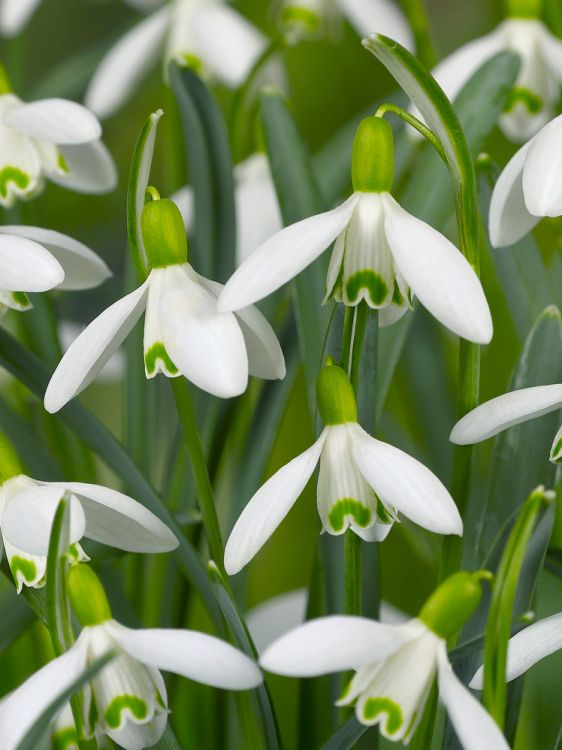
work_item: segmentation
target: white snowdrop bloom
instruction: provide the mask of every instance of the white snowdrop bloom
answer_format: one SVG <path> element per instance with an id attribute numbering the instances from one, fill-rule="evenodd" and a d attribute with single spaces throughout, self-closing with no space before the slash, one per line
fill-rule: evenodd
<path id="1" fill-rule="evenodd" d="M 142 20 L 116 43 L 102 61 L 89 84 L 85 97 L 85 104 L 102 119 L 111 115 L 131 97 L 141 82 L 163 57 L 165 67 L 172 60 L 212 75 L 228 86 L 235 87 L 241 84 L 265 49 L 267 42 L 263 34 L 233 8 L 221 0 L 173 0 Z"/>
<path id="2" fill-rule="evenodd" d="M 408 49 L 413 50 L 414 46 L 413 36 L 408 23 L 398 3 L 391 0 L 284 0 L 281 15 L 281 22 L 289 28 L 302 28 L 310 33 L 316 33 L 321 26 L 324 18 L 330 16 L 339 11 L 355 29 L 359 36 L 364 37 L 374 33 L 382 34 L 395 40 Z"/>
<path id="3" fill-rule="evenodd" d="M 562 612 L 537 621 L 518 633 L 509 640 L 506 670 L 506 681 L 512 681 L 524 673 L 539 661 L 562 648 Z M 474 689 L 483 690 L 484 668 L 480 666 L 469 686 Z"/>
<path id="4" fill-rule="evenodd" d="M 553 385 L 536 386 L 513 391 L 494 398 L 478 406 L 459 420 L 451 432 L 450 440 L 454 443 L 462 445 L 473 444 L 489 438 L 510 427 L 562 408 L 562 384 L 551 384 Z M 562 463 L 562 426 L 554 437 L 550 453 L 550 461 L 556 464 Z"/>
<path id="5" fill-rule="evenodd" d="M 477 606 L 481 595 L 481 578 L 490 576 L 484 570 L 472 574 L 464 572 L 454 574 L 435 591 L 423 607 L 418 617 L 400 625 L 389 625 L 359 617 L 337 615 L 312 620 L 282 636 L 265 651 L 260 660 L 263 668 L 274 673 L 289 676 L 309 677 L 354 669 L 355 673 L 337 705 L 355 704 L 356 717 L 363 725 L 378 725 L 381 734 L 388 739 L 408 744 L 417 729 L 436 676 L 441 701 L 465 750 L 508 750 L 508 744 L 494 721 L 454 674 L 447 655 L 447 638 L 459 630 Z"/>
<path id="6" fill-rule="evenodd" d="M 41 192 L 46 179 L 77 192 L 95 194 L 109 192 L 116 186 L 117 178 L 115 165 L 109 152 L 101 141 L 101 126 L 93 113 L 80 104 L 64 99 L 54 98 L 25 103 L 7 88 L 0 69 L 0 206 L 9 208 L 19 199 L 29 199 Z"/>
<path id="7" fill-rule="evenodd" d="M 303 491 L 319 462 L 320 468 L 317 489 L 317 504 L 323 531 L 337 536 L 349 529 L 366 541 L 381 541 L 386 537 L 400 512 L 416 523 L 436 533 L 462 535 L 462 521 L 453 499 L 437 477 L 418 461 L 397 448 L 371 437 L 358 425 L 355 399 L 350 381 L 344 371 L 336 364 L 321 369 L 317 384 L 319 412 L 326 426 L 314 444 L 273 475 L 250 500 L 233 528 L 225 548 L 225 569 L 231 576 L 241 570 L 257 553 L 283 520 Z"/>
<path id="8" fill-rule="evenodd" d="M 84 565 L 75 565 L 69 571 L 67 584 L 73 608 L 83 628 L 76 642 L 66 653 L 50 662 L 10 695 L 0 706 L 0 745 L 3 750 L 14 750 L 27 731 L 55 697 L 69 687 L 89 665 L 110 652 L 115 657 L 98 672 L 84 688 L 83 723 L 89 735 L 105 735 L 126 750 L 142 750 L 157 743 L 164 732 L 169 711 L 165 684 L 159 670 L 169 671 L 206 685 L 231 690 L 244 690 L 254 688 L 262 682 L 262 675 L 255 662 L 226 642 L 200 632 L 169 629 L 130 629 L 113 620 L 103 587 L 91 569 Z"/>
<path id="9" fill-rule="evenodd" d="M 0 227 L 0 312 L 10 308 L 17 310 L 28 310 L 31 304 L 26 292 L 41 292 L 56 288 L 63 290 L 82 290 L 97 287 L 111 276 L 111 272 L 103 260 L 85 245 L 66 235 L 55 231 L 33 226 L 11 226 L 5 225 Z"/>
<path id="10" fill-rule="evenodd" d="M 364 119 L 359 125 L 353 148 L 352 175 L 354 194 L 334 210 L 307 218 L 285 228 L 267 240 L 247 258 L 228 281 L 219 299 L 219 309 L 227 311 L 237 310 L 265 297 L 294 277 L 310 264 L 335 241 L 328 272 L 326 300 L 333 298 L 347 305 L 358 305 L 363 299 L 371 307 L 380 310 L 380 325 L 393 324 L 411 307 L 413 295 L 441 322 L 456 334 L 477 343 L 489 343 L 493 329 L 490 312 L 478 277 L 466 259 L 448 239 L 427 224 L 405 211 L 390 194 L 394 171 L 393 136 L 391 126 L 384 119 L 373 116 Z"/>
<path id="11" fill-rule="evenodd" d="M 494 187 L 490 205 L 489 224 L 490 242 L 495 247 L 501 247 L 513 244 L 533 229 L 542 217 L 557 217 L 562 215 L 562 181 L 560 177 L 562 166 L 562 114 L 542 128 L 532 139 L 516 152 L 501 173 Z"/>
<path id="12" fill-rule="evenodd" d="M 255 153 L 234 167 L 236 228 L 236 261 L 238 266 L 258 247 L 267 239 L 282 228 L 282 221 L 276 193 L 267 157 L 264 153 Z M 194 211 L 194 199 L 191 187 L 187 186 L 176 192 L 172 197 L 181 213 L 189 233 L 193 225 Z"/>
<path id="13" fill-rule="evenodd" d="M 167 552 L 177 547 L 177 539 L 164 523 L 145 507 L 123 493 L 99 485 L 76 482 L 45 482 L 31 478 L 23 474 L 18 458 L 8 440 L 0 432 L 0 557 L 5 552 L 19 593 L 24 585 L 36 588 L 44 586 L 50 535 L 53 521 L 60 500 L 66 494 L 70 502 L 70 556 L 78 560 L 87 559 L 78 543 L 83 537 L 131 552 Z"/>
<path id="14" fill-rule="evenodd" d="M 518 54 L 521 60 L 521 67 L 506 110 L 499 119 L 499 124 L 506 137 L 515 142 L 525 142 L 552 118 L 559 98 L 562 81 L 562 41 L 552 34 L 539 18 L 541 4 L 534 0 L 508 0 L 508 17 L 492 32 L 462 46 L 438 64 L 431 73 L 450 99 L 454 99 L 473 74 L 488 60 L 501 51 L 512 51 Z"/>
<path id="15" fill-rule="evenodd" d="M 249 374 L 266 379 L 284 378 L 285 364 L 278 340 L 266 320 L 257 309 L 250 307 L 233 314 L 217 310 L 217 298 L 223 286 L 198 275 L 187 261 L 187 240 L 180 212 L 172 200 L 155 200 L 143 207 L 142 222 L 144 242 L 152 268 L 146 281 L 138 288 L 106 309 L 84 330 L 68 349 L 51 378 L 45 396 L 45 408 L 52 413 L 57 411 L 92 382 L 132 329 L 139 318 L 145 311 L 144 344 L 145 376 L 152 379 L 159 371 L 169 377 L 184 376 L 199 387 L 214 395 L 225 398 L 241 394 L 246 388 Z"/>

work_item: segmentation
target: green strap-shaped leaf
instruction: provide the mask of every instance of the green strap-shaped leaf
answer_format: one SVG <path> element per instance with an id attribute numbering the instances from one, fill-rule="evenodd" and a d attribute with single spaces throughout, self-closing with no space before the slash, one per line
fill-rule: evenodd
<path id="1" fill-rule="evenodd" d="M 61 498 L 54 517 L 50 535 L 46 573 L 47 613 L 47 624 L 56 656 L 60 655 L 71 647 L 73 641 L 68 604 L 65 591 L 66 570 L 68 566 L 66 557 L 69 549 L 70 521 L 70 504 L 69 499 L 61 489 Z"/>
<path id="2" fill-rule="evenodd" d="M 33 611 L 28 607 L 23 599 L 17 595 L 14 589 L 6 589 L 0 593 L 0 611 L 2 614 L 0 618 L 0 652 L 4 652 L 14 641 L 22 635 L 35 619 Z"/>
<path id="3" fill-rule="evenodd" d="M 143 241 L 141 227 L 141 216 L 145 201 L 145 193 L 148 186 L 158 123 L 163 114 L 163 110 L 158 110 L 149 116 L 140 133 L 134 148 L 129 177 L 127 200 L 127 231 L 130 250 L 137 274 L 141 281 L 145 280 L 149 271 L 147 257 Z"/>
<path id="4" fill-rule="evenodd" d="M 171 84 L 181 115 L 190 180 L 194 196 L 194 210 L 193 247 L 197 269 L 204 275 L 225 283 L 234 270 L 235 260 L 236 224 L 234 202 L 234 178 L 227 132 L 222 114 L 212 96 L 197 74 L 191 68 L 181 68 L 175 63 L 171 63 L 169 70 Z"/>
<path id="5" fill-rule="evenodd" d="M 323 745 L 322 750 L 350 750 L 356 747 L 356 743 L 361 739 L 370 728 L 360 723 L 354 715 L 338 728 L 338 729 L 330 739 Z"/>

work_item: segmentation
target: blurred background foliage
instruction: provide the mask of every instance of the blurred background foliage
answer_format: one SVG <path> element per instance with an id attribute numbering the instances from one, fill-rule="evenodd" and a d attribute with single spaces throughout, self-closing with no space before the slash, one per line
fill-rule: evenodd
<path id="1" fill-rule="evenodd" d="M 165 196 L 183 185 L 188 178 L 185 160 L 177 157 L 178 114 L 171 94 L 162 83 L 162 71 L 158 68 L 126 107 L 104 124 L 104 138 L 119 168 L 119 189 L 107 196 L 80 196 L 48 183 L 44 194 L 31 203 L 4 212 L 4 223 L 31 223 L 65 232 L 88 244 L 105 259 L 115 274 L 100 290 L 59 294 L 52 298 L 61 318 L 83 324 L 90 320 L 123 292 L 127 262 L 125 203 L 128 172 L 135 140 L 149 112 L 164 108 L 151 179 Z M 141 16 L 119 0 L 45 0 L 21 36 L 12 41 L 1 40 L 1 58 L 17 92 L 24 100 L 51 95 L 81 99 L 85 85 L 104 51 Z M 421 459 L 447 483 L 450 477 L 452 448 L 447 439 L 455 416 L 457 342 L 419 307 L 383 411 L 378 434 Z M 283 52 L 289 81 L 288 101 L 310 152 L 317 152 L 341 127 L 395 88 L 392 79 L 362 46 L 353 30 L 342 21 L 333 38 L 303 42 Z M 159 379 L 139 386 L 129 377 L 125 383 L 99 383 L 87 391 L 83 401 L 131 448 L 136 459 L 169 502 L 188 515 L 195 510 L 183 502 L 190 492 L 181 456 L 173 468 L 167 452 L 177 428 L 167 384 Z M 210 627 L 197 601 L 185 609 L 185 592 L 174 562 L 168 559 L 114 558 L 100 550 L 121 574 L 104 576 L 116 613 L 124 623 L 154 626 L 187 623 L 203 628 Z M 246 582 L 238 584 L 240 598 L 248 609 L 274 595 L 308 585 L 318 525 L 311 485 L 283 525 L 250 566 Z M 409 614 L 415 614 L 437 579 L 440 539 L 404 521 L 381 546 L 382 598 Z M 517 324 L 499 276 L 504 250 L 488 252 L 483 232 L 483 280 L 494 318 L 495 337 L 482 356 L 481 399 L 505 392 L 532 320 Z M 562 720 L 561 683 L 562 659 L 560 652 L 534 668 L 527 678 L 517 748 L 553 748 Z M 438 59 L 465 42 L 492 29 L 502 18 L 501 0 L 425 0 Z M 172 725 L 183 747 L 220 746 L 229 728 L 216 725 L 223 697 L 174 677 Z M 1 618 L 21 619 L 21 636 L 0 654 L 0 694 L 16 686 L 48 656 L 48 640 L 42 627 L 32 624 L 24 604 L 4 585 Z M 313 438 L 302 373 L 296 374 L 265 471 L 265 477 L 309 445 Z M 219 493 L 224 530 L 233 524 L 232 501 L 240 508 L 250 496 L 238 497 L 237 458 L 252 446 L 242 418 L 229 442 L 213 458 L 212 470 Z M 562 303 L 562 222 L 543 220 L 535 234 L 546 270 L 535 312 Z M 271 683 L 287 749 L 295 746 L 297 686 L 290 681 L 275 677 Z M 49 303 L 37 299 L 29 318 L 7 320 L 51 366 L 56 360 L 45 339 L 30 336 L 49 315 Z M 561 576 L 546 569 L 537 599 L 537 617 L 562 610 Z M 240 0 L 234 5 L 270 36 L 276 33 L 273 5 L 265 0 Z M 491 441 L 475 449 L 473 494 L 485 493 L 490 471 Z M 135 427 L 131 393 L 137 385 L 151 405 L 152 422 L 140 434 Z M 515 149 L 495 128 L 484 148 L 502 166 Z M 46 426 L 21 399 L 17 408 L 41 435 Z M 218 86 L 214 90 L 228 123 L 233 93 Z M 140 369 L 140 331 L 129 353 Z M 21 395 L 22 389 L 7 379 L 3 392 Z M 46 455 L 45 464 L 56 474 L 56 456 Z M 107 481 L 107 468 L 86 469 Z M 259 392 L 255 383 L 245 398 L 254 402 Z M 85 480 L 83 464 L 76 464 L 77 478 Z"/>

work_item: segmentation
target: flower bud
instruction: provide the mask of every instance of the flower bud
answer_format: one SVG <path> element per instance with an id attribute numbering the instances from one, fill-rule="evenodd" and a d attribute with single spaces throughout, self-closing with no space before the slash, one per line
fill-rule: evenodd
<path id="1" fill-rule="evenodd" d="M 22 474 L 22 468 L 18 457 L 13 446 L 5 435 L 6 434 L 0 432 L 0 484 L 2 484 L 13 477 Z"/>
<path id="2" fill-rule="evenodd" d="M 150 201 L 144 206 L 141 218 L 141 227 L 143 240 L 148 259 L 152 268 L 159 268 L 187 262 L 187 239 L 183 220 L 180 212 L 174 202 L 168 199 Z"/>
<path id="3" fill-rule="evenodd" d="M 319 411 L 325 425 L 331 425 L 357 421 L 357 411 L 355 395 L 349 378 L 342 368 L 334 364 L 330 364 L 321 370 L 317 378 L 316 390 Z"/>
<path id="4" fill-rule="evenodd" d="M 83 626 L 90 626 L 97 625 L 112 618 L 111 610 L 102 584 L 97 576 L 91 568 L 83 564 L 75 564 L 69 568 L 66 580 L 67 590 L 72 607 L 78 619 Z"/>
<path id="5" fill-rule="evenodd" d="M 418 616 L 421 621 L 438 636 L 447 639 L 454 634 L 459 631 L 476 609 L 480 601 L 482 592 L 481 580 L 491 580 L 493 576 L 489 571 L 481 570 L 473 572 L 462 571 L 454 574 L 441 583 L 424 604 Z"/>
<path id="6" fill-rule="evenodd" d="M 542 0 L 506 0 L 506 14 L 508 17 L 531 18 L 537 18 L 541 16 L 543 3 Z"/>
<path id="7" fill-rule="evenodd" d="M 392 128 L 382 117 L 370 116 L 361 121 L 357 129 L 353 145 L 352 160 L 352 181 L 354 191 L 369 192 L 387 192 L 391 191 L 394 175 L 394 141 Z"/>

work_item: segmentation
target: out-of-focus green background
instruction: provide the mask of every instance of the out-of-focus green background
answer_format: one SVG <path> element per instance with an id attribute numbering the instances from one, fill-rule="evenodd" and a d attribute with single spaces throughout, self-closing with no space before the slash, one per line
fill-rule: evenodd
<path id="1" fill-rule="evenodd" d="M 123 292 L 126 252 L 125 199 L 129 164 L 136 137 L 149 112 L 162 107 L 166 114 L 161 124 L 152 179 L 165 195 L 181 186 L 183 169 L 171 152 L 174 111 L 171 96 L 162 83 L 161 69 L 157 69 L 129 104 L 104 124 L 104 139 L 117 161 L 120 186 L 110 196 L 94 197 L 78 195 L 51 185 L 31 204 L 5 213 L 5 222 L 24 221 L 68 233 L 94 248 L 114 270 L 114 277 L 98 290 L 58 295 L 57 304 L 64 318 L 86 323 Z M 84 86 L 104 50 L 142 16 L 118 0 L 44 0 L 23 34 L 14 41 L 0 41 L 1 56 L 18 94 L 25 99 L 57 95 L 81 99 Z M 420 309 L 391 390 L 379 434 L 417 456 L 448 481 L 452 449 L 447 438 L 454 421 L 456 343 Z M 317 149 L 348 120 L 394 87 L 391 78 L 363 47 L 352 28 L 343 23 L 334 38 L 301 43 L 283 54 L 289 75 L 291 109 L 312 152 Z M 317 526 L 313 488 L 309 488 L 285 522 L 250 568 L 249 605 L 308 583 Z M 381 548 L 383 598 L 413 615 L 435 583 L 437 539 L 406 524 L 398 525 Z M 551 748 L 562 719 L 562 653 L 534 668 L 527 681 L 526 730 L 519 740 L 519 748 Z M 439 58 L 467 41 L 491 30 L 503 18 L 500 0 L 427 0 L 426 5 Z M 482 399 L 503 393 L 522 347 L 488 258 L 483 258 L 484 285 L 493 309 L 496 336 L 482 358 Z M 313 438 L 312 426 L 307 421 L 303 381 L 298 377 L 269 466 L 268 474 L 308 446 Z M 84 400 L 119 435 L 124 421 L 122 385 L 94 385 L 85 395 Z M 14 687 L 32 668 L 37 639 L 22 638 L 0 661 L 1 689 Z M 275 13 L 267 0 L 242 0 L 233 4 L 268 34 L 275 31 Z M 540 616 L 562 610 L 561 580 L 546 572 L 537 606 Z M 543 222 L 537 234 L 546 264 L 562 251 L 560 222 Z M 282 679 L 272 681 L 282 723 L 291 724 L 295 696 Z M 515 148 L 496 129 L 486 148 L 502 166 Z M 484 445 L 476 450 L 476 486 L 484 487 L 490 445 Z M 215 91 L 228 114 L 232 93 L 220 88 Z M 156 440 L 153 479 L 161 475 Z M 166 412 L 163 408 L 158 429 L 166 430 Z M 171 718 L 176 729 L 188 717 Z M 227 487 L 230 474 L 226 470 L 221 483 Z M 561 304 L 562 294 L 550 302 Z"/>

